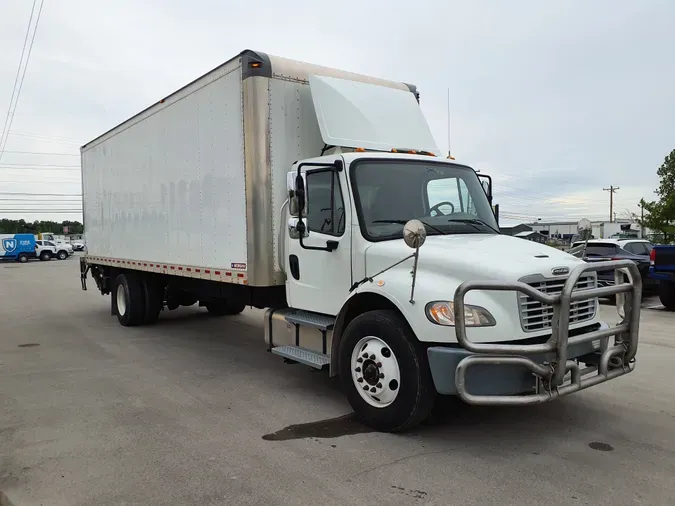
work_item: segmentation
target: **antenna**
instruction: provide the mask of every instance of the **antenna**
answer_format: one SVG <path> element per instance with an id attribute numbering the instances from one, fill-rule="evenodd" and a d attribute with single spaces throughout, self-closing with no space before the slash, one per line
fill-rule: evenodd
<path id="1" fill-rule="evenodd" d="M 450 90 L 448 87 L 447 102 L 447 124 L 448 146 L 448 156 L 447 158 L 452 160 L 456 159 L 451 155 L 451 151 L 450 128 Z"/>

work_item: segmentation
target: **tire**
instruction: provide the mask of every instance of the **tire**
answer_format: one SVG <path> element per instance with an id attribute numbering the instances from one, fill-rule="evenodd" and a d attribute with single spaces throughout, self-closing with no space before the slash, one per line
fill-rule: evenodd
<path id="1" fill-rule="evenodd" d="M 661 302 L 667 310 L 671 311 L 675 311 L 675 281 L 661 281 L 659 284 L 659 297 Z"/>
<path id="2" fill-rule="evenodd" d="M 142 283 L 144 299 L 144 306 L 143 325 L 151 325 L 156 323 L 163 308 L 164 304 L 164 287 L 159 281 L 156 276 L 147 275 L 142 278 Z"/>
<path id="3" fill-rule="evenodd" d="M 18 255 L 17 261 L 20 263 L 26 263 L 28 260 L 28 255 L 24 254 L 26 253 L 22 253 Z"/>
<path id="4" fill-rule="evenodd" d="M 349 403 L 359 418 L 374 429 L 385 432 L 399 432 L 414 427 L 427 418 L 433 407 L 436 395 L 429 369 L 426 354 L 407 324 L 398 314 L 390 310 L 377 310 L 362 314 L 348 324 L 341 341 L 339 351 L 339 372 Z M 364 360 L 364 355 L 370 346 L 370 356 Z M 377 389 L 372 396 L 372 388 Z"/>
<path id="5" fill-rule="evenodd" d="M 145 312 L 144 295 L 143 287 L 141 282 L 137 275 L 128 272 L 119 274 L 115 280 L 114 289 L 112 293 L 114 307 L 119 323 L 123 326 L 134 326 L 142 324 Z"/>
<path id="6" fill-rule="evenodd" d="M 46 261 L 51 260 L 52 256 L 49 251 L 43 251 L 42 253 L 41 251 L 40 258 L 39 256 L 40 261 Z"/>
<path id="7" fill-rule="evenodd" d="M 57 255 L 58 260 L 65 260 L 68 256 L 67 252 L 63 250 L 62 250 L 58 252 Z"/>
<path id="8" fill-rule="evenodd" d="M 246 303 L 241 301 L 235 300 L 216 299 L 208 302 L 205 305 L 210 315 L 218 317 L 237 315 L 241 313 L 246 308 Z"/>

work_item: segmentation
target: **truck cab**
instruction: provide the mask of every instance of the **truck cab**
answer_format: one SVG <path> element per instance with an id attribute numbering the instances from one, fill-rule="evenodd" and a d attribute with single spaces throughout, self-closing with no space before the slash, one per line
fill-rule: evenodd
<path id="1" fill-rule="evenodd" d="M 288 310 L 269 310 L 267 339 L 271 352 L 319 368 L 329 363 L 332 373 L 341 377 L 352 407 L 371 425 L 390 431 L 413 425 L 426 416 L 435 394 L 456 395 L 473 404 L 530 404 L 549 400 L 629 372 L 637 335 L 641 280 L 633 262 L 590 264 L 557 249 L 501 234 L 492 206 L 491 181 L 484 186 L 473 167 L 438 157 L 438 150 L 413 101 L 393 107 L 390 100 L 380 100 L 363 85 L 323 81 L 321 85 L 337 87 L 332 94 L 311 88 L 324 144 L 338 146 L 332 155 L 298 161 L 287 175 L 288 202 L 281 219 L 287 223 L 279 260 L 285 271 Z M 626 311 L 626 297 L 620 298 L 624 317 L 619 330 L 600 320 L 598 297 L 603 294 L 630 293 L 631 307 Z M 619 284 L 598 289 L 597 270 L 622 271 Z M 345 119 L 340 99 L 360 106 L 359 114 Z M 398 120 L 384 123 L 389 108 L 396 109 Z M 358 142 L 348 132 L 364 135 Z M 620 336 L 613 346 L 608 336 Z"/>

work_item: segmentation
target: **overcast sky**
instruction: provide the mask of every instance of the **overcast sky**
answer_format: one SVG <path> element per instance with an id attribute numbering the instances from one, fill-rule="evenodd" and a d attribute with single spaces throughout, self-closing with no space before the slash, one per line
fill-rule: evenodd
<path id="1" fill-rule="evenodd" d="M 440 148 L 447 151 L 447 89 L 451 88 L 451 138 L 454 157 L 494 176 L 496 199 L 508 220 L 608 218 L 609 194 L 602 187 L 619 186 L 615 199 L 617 213 L 636 211 L 640 197 L 652 198 L 657 182 L 656 169 L 675 146 L 675 2 L 671 0 L 467 1 L 342 0 L 338 3 L 287 1 L 232 2 L 225 0 L 160 0 L 100 2 L 81 0 L 46 0 L 10 136 L 0 166 L 0 216 L 80 220 L 79 214 L 7 213 L 8 209 L 74 209 L 82 207 L 73 197 L 54 197 L 46 203 L 7 200 L 27 197 L 7 193 L 80 193 L 79 146 L 231 57 L 247 48 L 318 64 L 416 84 L 420 90 L 422 107 Z M 32 5 L 30 0 L 0 0 L 0 129 L 7 111 Z"/>

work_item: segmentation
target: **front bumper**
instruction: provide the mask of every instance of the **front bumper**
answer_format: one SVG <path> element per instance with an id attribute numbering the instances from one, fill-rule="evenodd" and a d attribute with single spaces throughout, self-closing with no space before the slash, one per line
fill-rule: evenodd
<path id="1" fill-rule="evenodd" d="M 465 311 L 464 297 L 471 290 L 513 291 L 524 293 L 534 300 L 553 307 L 552 334 L 545 343 L 516 342 L 500 343 L 478 343 L 468 340 L 464 318 L 456 319 L 455 334 L 460 348 L 430 348 L 429 361 L 434 381 L 438 381 L 440 393 L 455 393 L 468 403 L 479 405 L 526 405 L 544 402 L 605 382 L 632 371 L 637 350 L 642 286 L 642 278 L 636 264 L 629 260 L 579 264 L 570 274 L 559 293 L 546 293 L 522 282 L 466 281 L 458 287 L 454 296 L 455 314 L 463 315 Z M 606 325 L 580 334 L 570 331 L 569 324 L 572 302 L 615 295 L 624 315 L 620 323 L 612 327 Z M 618 282 L 611 286 L 579 290 L 574 289 L 584 272 L 596 272 L 609 269 L 616 271 Z M 447 377 L 454 372 L 454 383 Z M 580 363 L 586 364 L 581 370 Z"/>
<path id="2" fill-rule="evenodd" d="M 465 379 L 466 389 L 473 394 L 482 396 L 513 395 L 536 393 L 538 386 L 538 378 L 526 367 L 522 365 L 505 363 L 497 365 L 488 365 L 482 364 L 476 365 L 467 370 Z M 427 349 L 428 360 L 433 382 L 438 393 L 444 395 L 458 395 L 456 380 L 456 372 L 460 362 L 465 358 L 478 355 L 459 347 L 432 346 Z M 575 359 L 582 358 L 597 364 L 600 358 L 599 343 L 595 347 L 592 341 L 569 345 L 567 349 L 568 358 Z M 542 365 L 554 359 L 554 353 L 540 353 L 529 357 L 535 362 Z M 592 330 L 604 330 L 610 327 L 602 321 L 598 328 Z"/>

